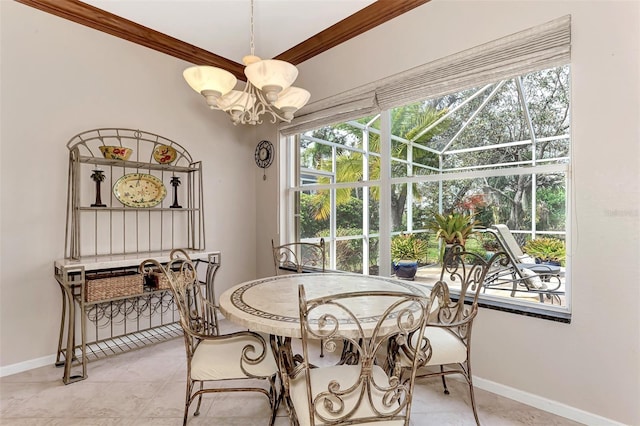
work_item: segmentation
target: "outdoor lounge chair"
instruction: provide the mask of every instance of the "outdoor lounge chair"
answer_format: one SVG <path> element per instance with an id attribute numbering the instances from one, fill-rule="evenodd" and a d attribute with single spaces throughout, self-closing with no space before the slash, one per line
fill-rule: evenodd
<path id="1" fill-rule="evenodd" d="M 479 231 L 493 234 L 502 248 L 507 254 L 510 260 L 510 265 L 506 268 L 492 271 L 488 273 L 484 284 L 484 288 L 504 289 L 506 283 L 512 285 L 508 288 L 513 298 L 518 291 L 537 293 L 542 304 L 547 300 L 552 302 L 556 301 L 560 302 L 560 296 L 564 294 L 561 277 L 562 271 L 560 266 L 535 263 L 534 259 L 522 252 L 520 246 L 507 226 L 503 224 L 497 224 Z"/>

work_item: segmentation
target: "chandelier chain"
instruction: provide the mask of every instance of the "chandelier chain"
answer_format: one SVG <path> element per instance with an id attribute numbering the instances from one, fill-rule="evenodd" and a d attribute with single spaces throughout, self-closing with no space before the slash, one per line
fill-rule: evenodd
<path id="1" fill-rule="evenodd" d="M 254 43 L 254 0 L 251 0 L 250 5 L 250 52 L 253 57 L 255 48 Z"/>

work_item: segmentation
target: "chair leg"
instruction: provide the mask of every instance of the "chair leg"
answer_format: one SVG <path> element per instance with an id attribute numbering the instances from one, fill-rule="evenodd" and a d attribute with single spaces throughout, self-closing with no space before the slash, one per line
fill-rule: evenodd
<path id="1" fill-rule="evenodd" d="M 480 426 L 480 424 L 476 405 L 473 384 L 470 376 L 468 379 L 469 384 L 470 396 L 470 397 L 472 408 L 475 420 L 477 425 Z"/>
<path id="2" fill-rule="evenodd" d="M 517 281 L 518 279 L 516 274 L 515 271 L 512 275 L 513 279 L 512 289 L 511 293 L 511 297 L 515 297 L 515 296 L 517 289 L 517 285 L 518 287 Z"/>
<path id="3" fill-rule="evenodd" d="M 322 338 L 320 341 L 321 348 L 320 346 L 320 356 L 321 358 L 324 357 L 324 341 Z"/>
<path id="4" fill-rule="evenodd" d="M 447 386 L 445 376 L 446 375 L 442 374 L 441 377 L 443 385 L 444 390 L 444 394 L 449 395 L 450 393 Z M 441 364 L 440 366 L 440 369 L 441 373 L 444 373 L 444 368 Z"/>
<path id="5" fill-rule="evenodd" d="M 191 393 L 193 388 L 193 384 L 195 384 L 189 379 L 187 379 L 186 396 L 185 406 L 184 413 L 183 426 L 187 426 L 188 415 L 191 399 Z"/>
<path id="6" fill-rule="evenodd" d="M 197 405 L 195 413 L 194 411 L 194 416 L 198 416 L 200 413 L 200 408 L 203 394 L 201 393 L 198 398 L 198 402 Z M 203 390 L 203 386 L 204 382 L 201 381 L 200 384 L 200 390 Z"/>
<path id="7" fill-rule="evenodd" d="M 465 377 L 469 385 L 470 399 L 474 416 L 477 426 L 481 426 L 480 425 L 475 398 L 474 388 L 473 383 L 471 370 L 470 361 L 467 359 L 466 377 Z"/>

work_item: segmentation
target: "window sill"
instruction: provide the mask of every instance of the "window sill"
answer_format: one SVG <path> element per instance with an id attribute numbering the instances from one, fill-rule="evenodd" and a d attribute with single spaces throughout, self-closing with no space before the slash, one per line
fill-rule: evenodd
<path id="1" fill-rule="evenodd" d="M 519 315 L 527 316 L 564 323 L 571 324 L 571 313 L 563 309 L 563 311 L 535 306 L 530 306 L 522 304 L 516 304 L 498 300 L 481 298 L 478 302 L 479 307 L 501 311 Z"/>
<path id="2" fill-rule="evenodd" d="M 547 320 L 570 324 L 571 322 L 571 313 L 564 308 L 554 305 L 544 305 L 538 306 L 528 303 L 514 303 L 505 298 L 486 296 L 480 295 L 478 302 L 478 306 L 482 308 L 489 309 Z M 321 273 L 322 270 L 315 268 L 305 267 L 301 273 Z M 450 289 L 450 295 L 453 300 L 458 300 L 459 294 L 455 289 Z M 296 274 L 296 270 L 292 268 L 280 267 L 279 270 Z M 414 284 L 425 287 L 430 290 L 432 286 L 422 283 L 414 282 Z M 330 272 L 334 273 L 343 271 L 331 270 L 325 270 L 325 272 Z M 466 304 L 471 304 L 471 298 L 467 296 Z"/>
<path id="3" fill-rule="evenodd" d="M 509 313 L 564 323 L 571 324 L 571 314 L 566 308 L 556 305 L 546 304 L 539 304 L 539 306 L 529 302 L 524 302 L 518 303 L 507 298 L 492 296 L 488 296 L 481 294 L 478 300 L 478 306 L 482 308 L 490 309 Z M 457 301 L 459 297 L 459 292 L 454 289 L 450 289 L 450 295 L 452 299 Z M 465 304 L 471 304 L 471 297 L 466 297 Z M 431 285 L 423 284 L 427 288 L 431 289 Z"/>

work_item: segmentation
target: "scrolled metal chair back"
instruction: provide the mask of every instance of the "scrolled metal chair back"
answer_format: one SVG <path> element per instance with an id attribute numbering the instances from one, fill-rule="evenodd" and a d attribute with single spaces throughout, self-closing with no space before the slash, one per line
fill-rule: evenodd
<path id="1" fill-rule="evenodd" d="M 464 339 L 468 337 L 470 322 L 478 313 L 478 297 L 484 285 L 487 274 L 493 267 L 499 265 L 504 266 L 509 264 L 509 256 L 503 252 L 496 253 L 488 260 L 476 253 L 466 251 L 462 245 L 454 245 L 446 252 L 439 281 L 433 286 L 430 297 L 438 309 L 432 309 L 432 314 L 429 324 L 440 325 L 454 326 L 460 323 L 460 327 L 457 331 L 460 337 Z M 457 300 L 451 300 L 449 285 L 460 288 Z"/>
<path id="2" fill-rule="evenodd" d="M 208 301 L 204 293 L 202 284 L 199 280 L 196 267 L 186 252 L 181 249 L 174 249 L 170 254 L 170 261 L 165 265 L 160 264 L 156 259 L 145 260 L 141 265 L 141 270 L 145 275 L 154 274 L 159 274 L 167 279 L 173 292 L 175 304 L 179 314 L 182 328 L 190 335 L 218 335 L 215 306 Z"/>
<path id="3" fill-rule="evenodd" d="M 305 268 L 313 268 L 325 273 L 326 256 L 325 241 L 322 237 L 318 243 L 302 242 L 294 242 L 276 246 L 272 239 L 272 250 L 276 275 L 280 274 L 280 269 L 282 268 L 294 271 L 301 274 Z"/>
<path id="4" fill-rule="evenodd" d="M 402 380 L 400 367 L 392 368 L 390 374 L 378 366 L 385 354 L 387 341 L 392 338 L 404 343 L 413 332 L 423 336 L 428 300 L 421 296 L 400 292 L 387 291 L 367 292 L 351 292 L 308 300 L 305 295 L 304 287 L 299 285 L 300 316 L 304 362 L 298 367 L 306 373 L 309 413 L 298 413 L 297 416 L 308 415 L 312 424 L 355 424 L 384 420 L 403 420 L 409 425 L 411 399 L 416 368 L 409 380 Z M 358 373 L 331 378 L 326 387 L 314 396 L 309 378 L 309 340 L 323 339 L 326 350 L 331 351 L 341 347 L 340 343 L 347 342 L 352 348 L 358 364 L 351 366 Z M 382 314 L 371 317 L 352 309 L 354 300 L 365 296 L 370 306 L 381 307 Z M 423 354 L 416 356 L 416 366 L 425 361 Z M 368 414 L 360 418 L 363 412 Z"/>

